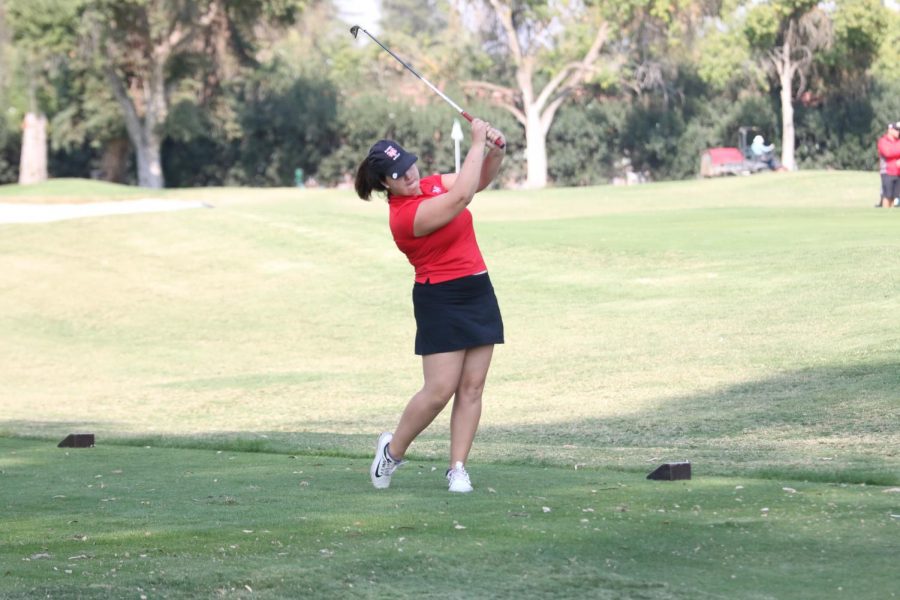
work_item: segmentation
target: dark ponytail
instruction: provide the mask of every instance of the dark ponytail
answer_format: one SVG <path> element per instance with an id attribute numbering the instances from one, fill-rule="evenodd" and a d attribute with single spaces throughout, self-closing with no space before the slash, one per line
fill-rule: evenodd
<path id="1" fill-rule="evenodd" d="M 371 199 L 371 195 L 374 191 L 387 192 L 386 188 L 383 184 L 380 177 L 370 165 L 367 157 L 362 162 L 358 168 L 355 180 L 355 188 L 356 192 L 360 198 L 367 201 Z"/>

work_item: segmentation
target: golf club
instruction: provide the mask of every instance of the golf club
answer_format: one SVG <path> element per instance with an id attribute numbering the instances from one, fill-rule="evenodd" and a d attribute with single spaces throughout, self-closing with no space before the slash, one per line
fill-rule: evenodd
<path id="1" fill-rule="evenodd" d="M 354 25 L 350 29 L 351 34 L 357 39 L 359 30 L 363 32 L 389 54 L 407 69 L 411 72 L 458 112 L 462 116 L 470 122 L 473 122 L 473 117 L 446 95 L 393 52 L 366 30 L 358 25 Z M 494 145 L 501 149 L 505 148 L 505 143 L 502 139 Z"/>

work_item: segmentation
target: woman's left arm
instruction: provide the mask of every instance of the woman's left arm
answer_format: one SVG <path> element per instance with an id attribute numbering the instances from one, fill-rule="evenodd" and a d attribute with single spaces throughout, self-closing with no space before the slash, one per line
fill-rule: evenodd
<path id="1" fill-rule="evenodd" d="M 498 173 L 505 155 L 505 141 L 501 132 L 491 127 L 488 131 L 488 142 L 487 146 L 488 150 L 483 162 L 480 174 L 478 186 L 476 192 L 481 191 L 489 186 Z M 456 173 L 442 174 L 442 185 L 447 189 L 452 188 L 456 180 Z M 503 149 L 496 145 L 498 142 L 503 144 Z"/>
<path id="2" fill-rule="evenodd" d="M 498 174 L 505 154 L 505 148 L 501 149 L 491 144 L 482 166 L 481 174 L 477 191 L 480 191 L 488 187 Z"/>

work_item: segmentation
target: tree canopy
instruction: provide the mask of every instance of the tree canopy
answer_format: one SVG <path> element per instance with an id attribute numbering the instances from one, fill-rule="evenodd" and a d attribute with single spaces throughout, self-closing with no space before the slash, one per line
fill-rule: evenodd
<path id="1" fill-rule="evenodd" d="M 877 0 L 618 0 L 381 0 L 381 24 L 373 24 L 381 40 L 462 105 L 505 130 L 509 146 L 503 185 L 588 185 L 628 177 L 658 179 L 696 176 L 701 151 L 711 146 L 734 145 L 739 127 L 753 125 L 778 147 L 788 167 L 874 168 L 874 140 L 886 122 L 900 120 L 900 76 L 896 68 L 900 16 Z M 0 181 L 14 181 L 25 112 L 37 109 L 49 117 L 51 176 L 99 177 L 151 187 L 205 185 L 294 185 L 301 173 L 308 183 L 330 185 L 344 183 L 373 139 L 390 135 L 419 150 L 423 166 L 440 171 L 452 167 L 451 125 L 456 115 L 383 50 L 367 40 L 354 41 L 333 3 L 324 0 L 8 0 L 0 6 L 0 101 L 6 109 L 0 120 Z"/>

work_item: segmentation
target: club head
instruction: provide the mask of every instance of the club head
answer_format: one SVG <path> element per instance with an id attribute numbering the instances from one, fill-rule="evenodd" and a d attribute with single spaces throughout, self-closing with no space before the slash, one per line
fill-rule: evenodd
<path id="1" fill-rule="evenodd" d="M 350 31 L 354 38 L 357 38 L 357 35 L 360 28 L 358 25 L 355 25 L 350 28 Z"/>

